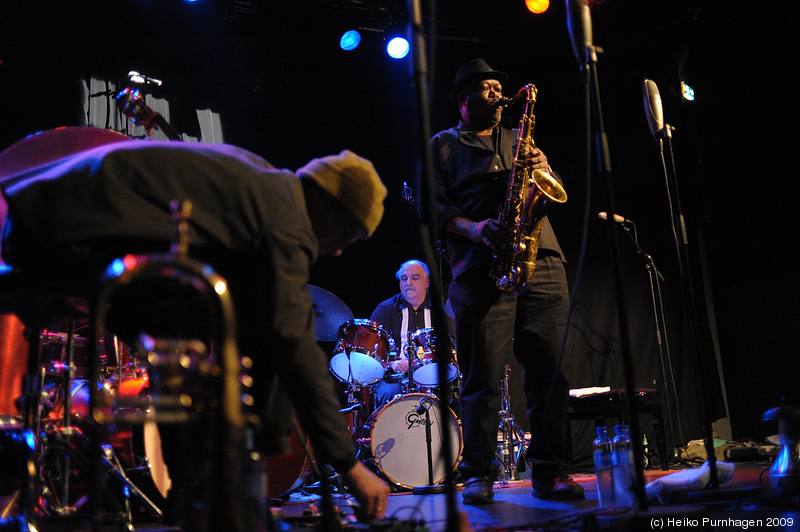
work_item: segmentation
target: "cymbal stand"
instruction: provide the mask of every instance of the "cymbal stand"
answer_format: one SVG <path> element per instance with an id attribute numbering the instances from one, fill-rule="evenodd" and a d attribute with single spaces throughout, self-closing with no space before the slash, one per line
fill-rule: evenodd
<path id="1" fill-rule="evenodd" d="M 73 466 L 73 461 L 71 457 L 73 437 L 77 434 L 72 429 L 72 391 L 75 373 L 74 354 L 74 320 L 69 319 L 67 336 L 61 360 L 53 362 L 53 370 L 60 370 L 63 376 L 62 387 L 63 399 L 62 428 L 50 437 L 42 439 L 42 446 L 39 452 L 39 459 L 43 461 L 50 451 L 62 453 L 60 467 L 62 473 L 59 485 L 48 487 L 45 482 L 41 487 L 42 501 L 47 501 L 57 515 L 64 516 L 72 513 L 77 509 L 68 505 L 70 490 L 70 472 Z M 40 384 L 44 384 L 44 379 L 47 369 L 40 361 Z M 38 404 L 36 418 L 38 423 L 42 424 L 41 413 L 41 404 Z M 57 497 L 50 491 L 51 487 L 59 492 Z M 54 439 L 64 443 L 63 448 L 55 443 Z M 48 468 L 45 475 L 53 468 Z M 41 352 L 37 358 L 41 359 Z"/>
<path id="2" fill-rule="evenodd" d="M 71 422 L 72 414 L 72 385 L 74 378 L 75 367 L 74 362 L 74 320 L 69 320 L 67 343 L 66 347 L 67 357 L 66 367 L 64 373 L 64 408 L 63 417 L 64 429 L 63 433 L 66 437 L 67 441 L 71 440 L 72 432 Z M 65 501 L 69 491 L 69 474 L 63 474 L 62 494 Z M 69 454 L 65 454 L 65 472 L 69 472 L 70 466 L 70 461 Z"/>
<path id="3" fill-rule="evenodd" d="M 408 337 L 406 347 L 406 356 L 408 364 L 408 392 L 412 393 L 416 391 L 416 384 L 414 381 L 414 368 L 416 360 L 416 351 L 413 346 L 412 338 L 413 332 L 408 332 Z"/>
<path id="4" fill-rule="evenodd" d="M 509 480 L 519 480 L 519 471 L 517 465 L 524 456 L 527 446 L 524 434 L 511 413 L 509 386 L 510 366 L 506 365 L 503 379 L 501 385 L 503 394 L 502 407 L 499 412 L 500 418 L 499 431 L 502 437 L 498 451 L 504 474 L 503 483 L 507 484 Z"/>

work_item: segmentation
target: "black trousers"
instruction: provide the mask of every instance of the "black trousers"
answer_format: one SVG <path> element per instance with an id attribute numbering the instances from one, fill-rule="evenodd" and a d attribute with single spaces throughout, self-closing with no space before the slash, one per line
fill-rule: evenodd
<path id="1" fill-rule="evenodd" d="M 499 465 L 495 458 L 501 401 L 501 384 L 504 374 L 503 356 L 511 349 L 524 370 L 523 384 L 532 439 L 526 458 L 534 463 L 532 474 L 546 474 L 558 469 L 565 458 L 564 435 L 569 384 L 557 364 L 569 305 L 568 288 L 563 262 L 556 256 L 539 257 L 531 286 L 521 295 L 515 296 L 501 292 L 484 268 L 474 268 L 451 282 L 449 296 L 455 315 L 459 363 L 463 376 L 461 396 L 462 422 L 464 441 L 463 459 L 459 469 L 464 479 L 480 476 L 496 477 Z"/>

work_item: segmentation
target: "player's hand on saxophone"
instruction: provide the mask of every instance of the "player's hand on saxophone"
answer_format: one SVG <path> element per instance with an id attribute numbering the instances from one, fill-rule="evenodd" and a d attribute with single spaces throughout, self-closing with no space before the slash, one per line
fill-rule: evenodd
<path id="1" fill-rule="evenodd" d="M 508 245 L 512 237 L 512 233 L 508 226 L 496 219 L 487 219 L 480 222 L 475 222 L 465 217 L 458 217 L 448 222 L 445 228 L 450 232 L 466 238 L 473 242 L 482 244 L 495 251 Z"/>
<path id="2" fill-rule="evenodd" d="M 508 226 L 496 219 L 488 219 L 476 224 L 479 235 L 479 241 L 494 251 L 505 248 L 511 242 L 512 234 Z"/>
<path id="3" fill-rule="evenodd" d="M 530 152 L 525 155 L 524 160 L 525 165 L 535 170 L 541 170 L 549 173 L 550 169 L 547 158 L 543 152 L 539 148 L 534 146 Z"/>

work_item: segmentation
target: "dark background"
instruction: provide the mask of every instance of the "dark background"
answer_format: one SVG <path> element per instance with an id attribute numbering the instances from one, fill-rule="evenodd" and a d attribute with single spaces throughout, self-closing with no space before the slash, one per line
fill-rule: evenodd
<path id="1" fill-rule="evenodd" d="M 796 243 L 795 180 L 789 166 L 796 138 L 796 86 L 787 79 L 796 66 L 794 47 L 788 45 L 789 14 L 775 3 L 714 0 L 607 0 L 593 4 L 594 43 L 603 48 L 598 64 L 602 110 L 610 146 L 614 211 L 634 221 L 640 244 L 661 271 L 670 359 L 663 366 L 657 347 L 652 299 L 645 262 L 624 233 L 619 238 L 620 269 L 637 385 L 667 390 L 675 444 L 702 437 L 700 388 L 711 390 L 710 420 L 727 417 L 717 370 L 722 372 L 733 439 L 760 439 L 778 430 L 760 421 L 761 414 L 785 397 L 796 404 L 800 293 L 792 241 Z M 402 198 L 403 182 L 415 183 L 421 138 L 416 85 L 409 60 L 393 61 L 384 54 L 383 41 L 393 29 L 406 33 L 406 1 L 311 0 L 239 2 L 253 11 L 236 13 L 226 1 L 137 0 L 67 2 L 34 0 L 2 4 L 0 17 L 0 150 L 33 132 L 65 125 L 86 125 L 78 93 L 79 80 L 95 74 L 121 85 L 131 68 L 165 81 L 155 94 L 170 101 L 172 124 L 180 131 L 198 135 L 194 109 L 210 109 L 220 114 L 225 141 L 254 151 L 280 167 L 297 168 L 310 159 L 347 148 L 373 160 L 389 190 L 384 221 L 372 239 L 350 247 L 342 258 L 320 258 L 310 281 L 342 298 L 357 318 L 368 318 L 376 304 L 397 292 L 394 270 L 406 259 L 423 256 L 417 212 Z M 508 72 L 507 97 L 530 81 L 538 87 L 536 140 L 565 181 L 570 201 L 551 210 L 551 218 L 566 254 L 576 300 L 564 364 L 573 386 L 624 386 L 613 277 L 606 228 L 594 215 L 611 209 L 604 195 L 606 181 L 596 174 L 587 186 L 585 151 L 584 89 L 567 30 L 565 3 L 555 1 L 543 16 L 528 13 L 522 0 L 421 2 L 428 39 L 430 132 L 453 126 L 459 118 L 448 96 L 456 68 L 473 57 L 484 57 L 494 69 Z M 698 320 L 685 313 L 661 156 L 647 126 L 642 103 L 642 81 L 646 76 L 659 84 L 666 121 L 675 128 L 673 144 L 682 209 L 686 215 Z M 355 26 L 366 28 L 360 48 L 350 53 L 337 48 L 340 32 Z M 689 103 L 679 98 L 682 79 L 696 90 L 697 100 Z M 578 430 L 576 444 L 585 451 L 591 429 L 587 425 Z M 662 377 L 671 365 L 676 395 Z M 693 343 L 687 326 L 695 322 L 701 338 Z M 584 222 L 587 228 L 585 260 L 581 261 Z M 520 109 L 513 107 L 507 113 L 516 122 Z"/>

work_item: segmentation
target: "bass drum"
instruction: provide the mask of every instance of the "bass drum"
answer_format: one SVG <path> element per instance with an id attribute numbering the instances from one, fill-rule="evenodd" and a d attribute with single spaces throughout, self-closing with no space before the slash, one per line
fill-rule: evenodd
<path id="1" fill-rule="evenodd" d="M 392 400 L 370 416 L 365 428 L 369 435 L 369 456 L 367 456 L 387 479 L 398 486 L 410 489 L 414 487 L 440 483 L 444 481 L 448 472 L 453 471 L 458 463 L 463 447 L 463 436 L 460 423 L 453 411 L 448 406 L 440 410 L 438 399 L 430 395 L 418 393 L 410 393 Z M 433 478 L 431 483 L 428 472 L 428 455 L 426 431 L 426 413 L 419 408 L 424 403 L 430 404 L 429 408 Z M 452 463 L 445 465 L 441 456 L 444 430 L 448 430 L 450 434 Z"/>

